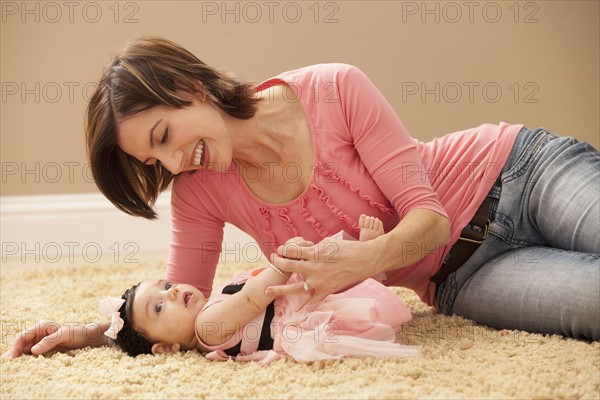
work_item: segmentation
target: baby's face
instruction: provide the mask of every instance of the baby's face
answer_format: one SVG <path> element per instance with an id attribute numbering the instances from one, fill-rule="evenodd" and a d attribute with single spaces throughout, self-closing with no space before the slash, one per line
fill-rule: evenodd
<path id="1" fill-rule="evenodd" d="M 195 319 L 207 301 L 204 295 L 196 288 L 190 285 L 180 284 L 172 284 L 165 280 L 153 280 L 143 282 L 137 287 L 133 305 L 133 327 L 153 342 L 179 343 L 182 349 L 195 348 L 197 342 L 195 336 Z"/>

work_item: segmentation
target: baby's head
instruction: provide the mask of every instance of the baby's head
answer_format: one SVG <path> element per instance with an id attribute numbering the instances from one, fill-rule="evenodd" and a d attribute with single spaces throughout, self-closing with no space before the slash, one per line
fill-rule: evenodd
<path id="1" fill-rule="evenodd" d="M 121 297 L 125 302 L 118 308 L 118 315 L 123 321 L 121 329 L 115 329 L 115 323 L 106 333 L 110 338 L 109 330 L 117 330 L 116 337 L 112 340 L 132 357 L 141 354 L 155 354 L 172 353 L 182 350 L 196 348 L 198 344 L 195 333 L 195 319 L 207 301 L 204 295 L 196 288 L 190 285 L 180 284 L 173 284 L 165 280 L 148 280 L 140 283 L 127 290 Z"/>

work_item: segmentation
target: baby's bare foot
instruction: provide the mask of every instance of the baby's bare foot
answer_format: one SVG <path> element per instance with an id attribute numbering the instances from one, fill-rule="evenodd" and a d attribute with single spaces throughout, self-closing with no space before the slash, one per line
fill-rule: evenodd
<path id="1" fill-rule="evenodd" d="M 359 219 L 360 234 L 359 239 L 361 241 L 366 241 L 371 240 L 379 236 L 384 234 L 383 223 L 378 218 L 362 214 Z"/>

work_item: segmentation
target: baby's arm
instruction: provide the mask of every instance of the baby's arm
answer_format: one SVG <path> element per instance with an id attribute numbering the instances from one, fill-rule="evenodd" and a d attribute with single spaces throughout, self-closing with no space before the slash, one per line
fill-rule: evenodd
<path id="1" fill-rule="evenodd" d="M 212 305 L 199 314 L 196 320 L 196 330 L 205 344 L 212 346 L 220 345 L 228 340 L 237 331 L 265 310 L 268 305 L 274 300 L 276 296 L 268 296 L 264 293 L 267 286 L 284 284 L 291 273 L 282 272 L 285 277 L 271 267 L 264 269 L 261 273 L 247 280 L 242 290 L 228 297 L 224 300 Z M 211 329 L 202 329 L 203 326 L 211 326 Z"/>

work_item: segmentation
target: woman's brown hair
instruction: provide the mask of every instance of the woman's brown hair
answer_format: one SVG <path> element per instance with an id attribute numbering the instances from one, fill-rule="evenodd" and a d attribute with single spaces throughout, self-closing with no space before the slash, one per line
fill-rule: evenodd
<path id="1" fill-rule="evenodd" d="M 85 125 L 87 150 L 94 180 L 100 191 L 119 209 L 129 214 L 150 219 L 157 218 L 153 206 L 159 194 L 167 188 L 174 176 L 157 162 L 153 165 L 146 165 L 121 150 L 117 144 L 117 123 L 157 105 L 165 105 L 180 108 L 192 103 L 178 95 L 177 90 L 193 93 L 201 86 L 205 96 L 224 112 L 239 119 L 248 119 L 254 117 L 259 99 L 254 97 L 255 84 L 240 81 L 232 75 L 208 66 L 184 48 L 163 38 L 145 36 L 132 39 L 122 50 L 115 54 L 105 69 L 88 105 Z"/>

